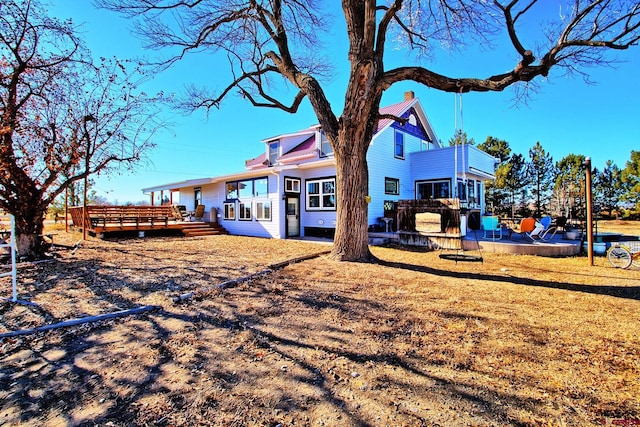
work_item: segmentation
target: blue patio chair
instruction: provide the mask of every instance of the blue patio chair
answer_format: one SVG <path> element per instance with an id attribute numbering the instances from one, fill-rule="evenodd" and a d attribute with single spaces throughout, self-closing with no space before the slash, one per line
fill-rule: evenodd
<path id="1" fill-rule="evenodd" d="M 540 241 L 547 242 L 551 240 L 557 231 L 557 227 L 552 226 L 552 219 L 550 216 L 546 216 L 537 221 L 534 229 L 531 233 L 527 233 L 528 237 L 535 241 Z"/>
<path id="2" fill-rule="evenodd" d="M 488 238 L 487 235 L 491 231 L 491 238 L 494 239 L 496 238 L 496 234 L 498 235 L 498 239 L 502 239 L 502 226 L 499 222 L 499 218 L 496 216 L 482 216 L 482 228 L 484 229 L 484 233 L 483 238 Z"/>

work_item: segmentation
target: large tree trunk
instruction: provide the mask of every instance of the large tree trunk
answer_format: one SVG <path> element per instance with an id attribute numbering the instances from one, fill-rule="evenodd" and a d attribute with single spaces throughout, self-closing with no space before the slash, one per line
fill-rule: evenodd
<path id="1" fill-rule="evenodd" d="M 43 225 L 46 209 L 39 206 L 43 203 L 34 203 L 29 200 L 20 200 L 21 203 L 15 203 L 21 207 L 20 212 L 14 213 L 15 221 L 16 243 L 16 249 L 18 257 L 25 259 L 38 259 L 44 254 L 45 250 L 42 237 L 43 229 Z"/>
<path id="2" fill-rule="evenodd" d="M 368 245 L 368 169 L 366 156 L 378 119 L 380 96 L 374 93 L 367 96 L 359 96 L 355 95 L 348 97 L 343 114 L 340 119 L 339 131 L 334 146 L 334 150 L 336 162 L 336 182 L 337 212 L 336 231 L 332 253 L 332 258 L 343 261 L 355 261 L 364 262 L 373 260 Z M 352 90 L 352 94 L 364 94 L 363 90 Z"/>
<path id="3" fill-rule="evenodd" d="M 370 261 L 372 257 L 368 247 L 368 207 L 366 197 L 368 193 L 368 169 L 365 155 L 354 155 L 350 156 L 336 156 L 336 181 L 337 213 L 336 230 L 332 252 L 332 258 L 343 261 Z"/>

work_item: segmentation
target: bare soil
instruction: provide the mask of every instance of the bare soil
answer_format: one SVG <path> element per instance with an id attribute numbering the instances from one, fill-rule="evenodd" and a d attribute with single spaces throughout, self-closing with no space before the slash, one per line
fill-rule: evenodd
<path id="1" fill-rule="evenodd" d="M 159 307 L 148 313 L 0 339 L 0 425 L 61 426 L 71 425 L 250 426 L 581 426 L 640 421 L 640 271 L 615 269 L 599 256 L 592 268 L 585 257 L 557 259 L 484 253 L 484 263 L 456 263 L 438 258 L 440 253 L 391 247 L 372 247 L 377 264 L 338 263 L 323 255 L 277 269 L 221 290 L 214 285 L 260 272 L 277 263 L 330 249 L 319 243 L 224 236 L 201 238 L 162 237 L 108 240 L 88 239 L 72 254 L 79 235 L 58 230 L 54 261 L 19 266 L 18 297 L 38 306 L 0 301 L 0 333 L 149 305 Z M 11 280 L 0 277 L 0 297 L 11 297 Z M 174 297 L 195 290 L 197 297 L 175 304 Z M 635 224 L 625 224 L 627 234 L 640 234 Z"/>

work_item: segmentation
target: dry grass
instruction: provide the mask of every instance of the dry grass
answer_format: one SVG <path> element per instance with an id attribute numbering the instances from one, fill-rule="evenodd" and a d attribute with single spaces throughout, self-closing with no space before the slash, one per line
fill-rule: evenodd
<path id="1" fill-rule="evenodd" d="M 88 240 L 73 257 L 64 249 L 56 262 L 20 267 L 20 297 L 39 303 L 41 308 L 5 303 L 0 304 L 0 332 L 146 304 L 160 305 L 163 309 L 149 314 L 0 341 L 0 425 L 164 425 L 282 426 L 514 425 L 518 426 L 599 424 L 603 421 L 640 419 L 640 270 L 614 270 L 603 257 L 591 268 L 584 257 L 554 259 L 485 253 L 484 264 L 455 263 L 438 258 L 438 253 L 374 247 L 379 264 L 338 263 L 323 257 L 299 263 L 230 289 L 207 292 L 203 298 L 180 305 L 172 304 L 172 296 L 259 271 L 269 264 L 327 249 L 314 243 L 223 236 L 203 239 L 163 238 L 108 241 Z M 62 233 L 56 240 L 69 245 L 79 237 Z M 8 281 L 0 278 L 0 293 L 8 294 Z"/>

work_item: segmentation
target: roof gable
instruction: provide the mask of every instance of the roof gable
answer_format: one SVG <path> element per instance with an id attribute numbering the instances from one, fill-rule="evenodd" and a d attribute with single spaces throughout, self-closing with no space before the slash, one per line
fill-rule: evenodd
<path id="1" fill-rule="evenodd" d="M 404 124 L 403 124 L 394 120 L 390 126 L 393 128 L 401 130 L 409 134 L 419 138 L 427 141 L 432 142 L 432 140 L 425 129 L 415 109 L 411 107 L 400 116 L 400 117 L 404 119 L 408 119 L 412 114 L 416 119 L 414 124 L 409 120 Z"/>
<path id="2" fill-rule="evenodd" d="M 420 103 L 418 98 L 411 97 L 399 103 L 380 108 L 379 113 L 390 117 L 384 117 L 379 120 L 374 134 L 374 138 L 386 129 L 390 127 L 434 144 L 439 147 L 439 142 Z M 269 167 L 268 152 L 269 144 L 276 142 L 280 144 L 281 154 L 276 160 L 280 163 L 292 163 L 298 160 L 311 159 L 316 155 L 320 160 L 318 143 L 316 136 L 320 126 L 316 124 L 306 129 L 291 133 L 271 137 L 263 140 L 266 147 L 265 152 L 256 158 L 245 161 L 245 166 L 249 169 L 257 169 Z M 404 125 L 391 117 L 407 119 Z M 409 119 L 413 115 L 415 121 Z"/>

